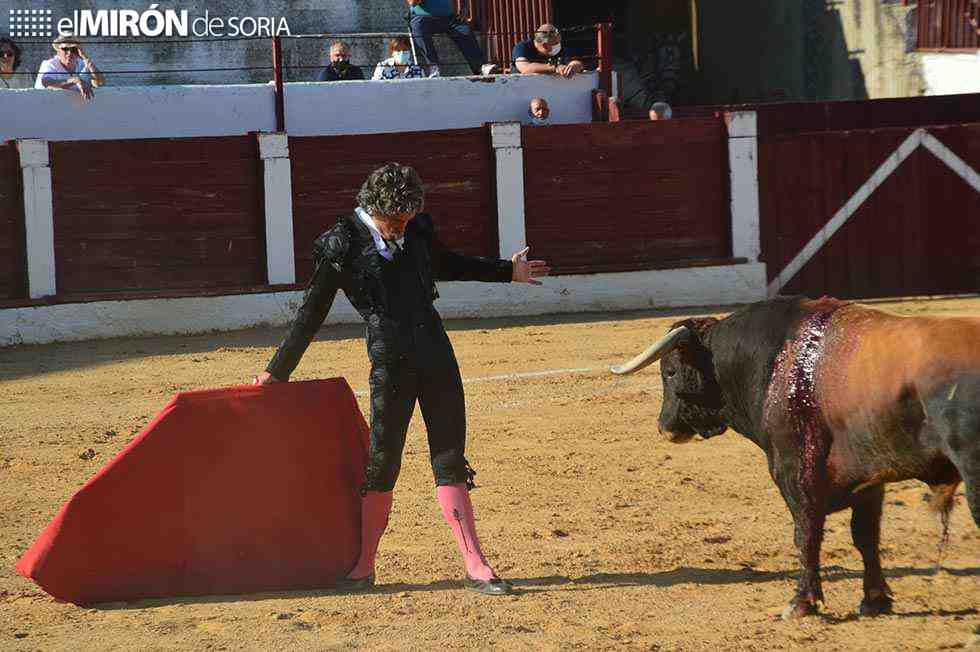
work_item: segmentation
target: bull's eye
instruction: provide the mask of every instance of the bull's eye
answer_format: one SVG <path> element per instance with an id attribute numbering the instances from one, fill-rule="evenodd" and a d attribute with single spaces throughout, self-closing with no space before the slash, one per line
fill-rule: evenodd
<path id="1" fill-rule="evenodd" d="M 667 378 L 672 378 L 675 376 L 676 370 L 672 368 L 666 370 L 666 374 Z"/>

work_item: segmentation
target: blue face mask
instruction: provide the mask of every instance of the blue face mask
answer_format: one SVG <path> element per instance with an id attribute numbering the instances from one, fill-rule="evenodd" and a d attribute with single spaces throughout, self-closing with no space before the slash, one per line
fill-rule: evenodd
<path id="1" fill-rule="evenodd" d="M 408 65 L 411 61 L 411 52 L 404 50 L 400 51 L 393 52 L 393 56 L 394 62 L 398 65 Z"/>
<path id="2" fill-rule="evenodd" d="M 549 119 L 535 116 L 532 116 L 532 124 L 535 126 L 543 126 L 549 124 Z"/>

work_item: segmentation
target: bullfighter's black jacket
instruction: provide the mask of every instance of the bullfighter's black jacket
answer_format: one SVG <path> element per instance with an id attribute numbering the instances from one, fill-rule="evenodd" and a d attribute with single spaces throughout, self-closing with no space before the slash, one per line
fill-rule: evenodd
<path id="1" fill-rule="evenodd" d="M 363 490 L 386 491 L 392 490 L 400 468 L 401 451 L 415 402 L 419 402 L 427 425 L 430 453 L 436 483 L 440 485 L 471 481 L 473 473 L 463 455 L 465 443 L 465 411 L 462 385 L 455 356 L 433 302 L 439 297 L 434 281 L 461 281 L 510 282 L 514 271 L 511 261 L 461 255 L 447 249 L 436 237 L 430 215 L 420 213 L 407 224 L 402 252 L 389 261 L 378 252 L 370 230 L 356 215 L 346 216 L 314 242 L 314 270 L 298 314 L 266 370 L 279 380 L 287 380 L 327 315 L 339 288 L 366 322 L 367 351 L 371 362 L 371 448 Z"/>

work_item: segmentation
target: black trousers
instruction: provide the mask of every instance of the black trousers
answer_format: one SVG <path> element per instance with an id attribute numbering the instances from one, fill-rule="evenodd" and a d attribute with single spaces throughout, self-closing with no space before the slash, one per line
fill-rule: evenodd
<path id="1" fill-rule="evenodd" d="M 417 401 L 420 406 L 427 431 L 431 464 L 436 486 L 465 483 L 472 486 L 473 471 L 464 457 L 466 430 L 464 393 L 457 361 L 445 332 L 439 323 L 437 333 L 431 333 L 442 342 L 432 348 L 428 346 L 403 355 L 396 361 L 373 365 L 370 375 L 371 411 L 370 452 L 362 495 L 368 491 L 386 492 L 393 490 L 399 474 L 407 430 Z"/>

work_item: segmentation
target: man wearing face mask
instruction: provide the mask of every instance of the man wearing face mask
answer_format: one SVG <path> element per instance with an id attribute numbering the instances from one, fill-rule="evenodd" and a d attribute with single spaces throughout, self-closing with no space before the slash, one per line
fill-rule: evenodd
<path id="1" fill-rule="evenodd" d="M 421 181 L 414 169 L 390 162 L 369 175 L 358 195 L 359 207 L 314 242 L 315 267 L 302 304 L 288 334 L 263 373 L 253 379 L 258 385 L 288 380 L 329 311 L 338 289 L 343 289 L 350 302 L 367 323 L 367 348 L 371 366 L 369 381 L 371 410 L 370 450 L 363 478 L 361 548 L 359 560 L 340 584 L 349 591 L 369 588 L 375 582 L 374 565 L 379 541 L 387 525 L 409 422 L 418 401 L 425 422 L 437 499 L 465 562 L 466 587 L 489 596 L 510 593 L 510 584 L 498 578 L 481 551 L 469 491 L 475 474 L 465 457 L 466 417 L 462 382 L 453 349 L 433 302 L 438 296 L 435 281 L 520 282 L 541 285 L 537 278 L 550 272 L 544 261 L 526 261 L 527 248 L 506 260 L 465 256 L 445 249 L 435 234 L 432 217 L 421 212 L 425 198 Z"/>
<path id="2" fill-rule="evenodd" d="M 572 58 L 568 53 L 564 52 L 560 33 L 554 25 L 544 24 L 537 29 L 533 38 L 527 39 L 516 44 L 512 53 L 512 58 L 515 66 L 521 74 L 556 74 L 566 78 L 570 78 L 584 70 L 584 66 L 581 61 Z"/>
<path id="3" fill-rule="evenodd" d="M 342 41 L 336 41 L 331 44 L 329 51 L 330 64 L 320 72 L 317 81 L 325 82 L 355 80 L 363 80 L 364 76 L 360 68 L 351 65 L 350 61 L 351 57 L 351 53 L 349 45 Z"/>

